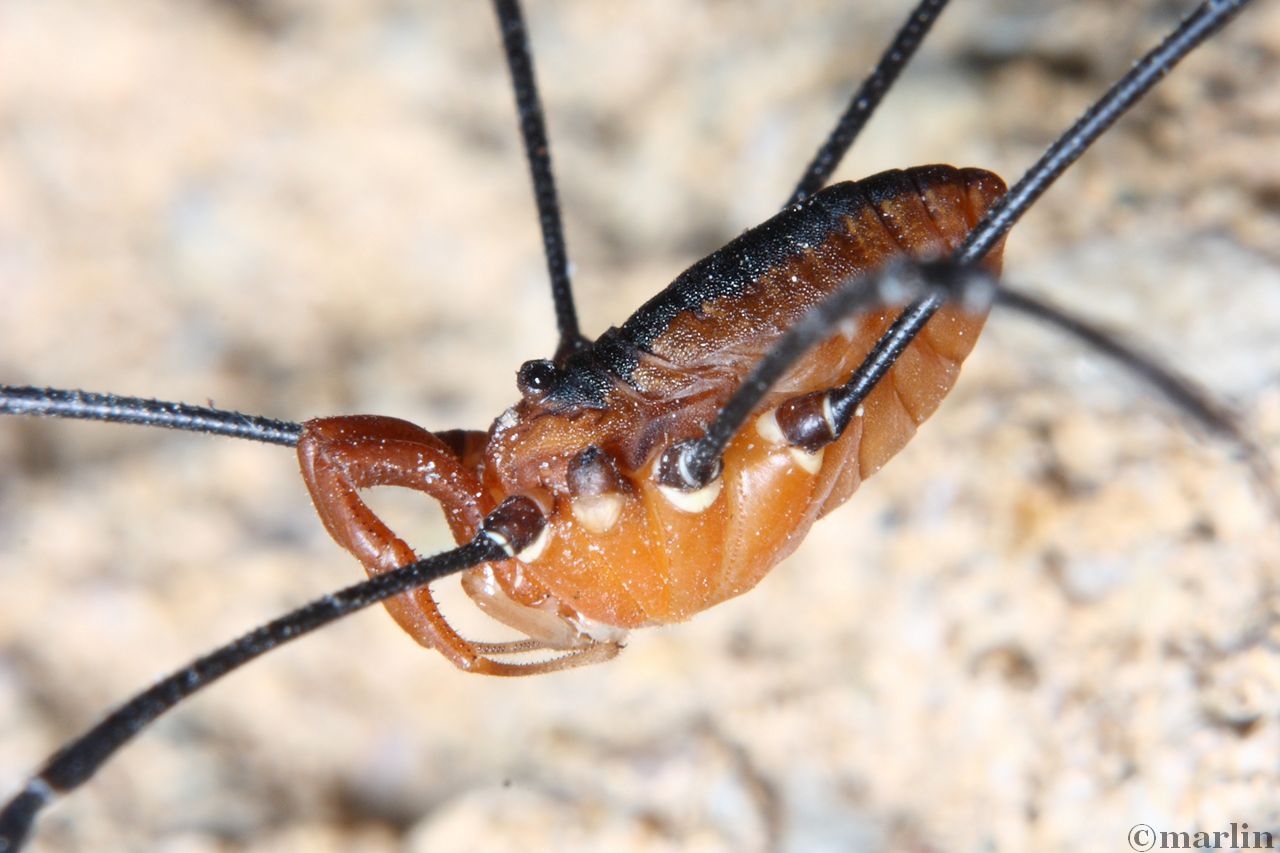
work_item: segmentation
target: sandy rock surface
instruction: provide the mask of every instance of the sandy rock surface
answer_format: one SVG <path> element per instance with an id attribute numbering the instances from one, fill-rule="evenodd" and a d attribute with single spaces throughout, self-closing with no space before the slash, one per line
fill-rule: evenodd
<path id="1" fill-rule="evenodd" d="M 1280 648 L 1268 626 L 1280 564 L 1275 529 L 1230 448 L 1198 436 L 1178 414 L 1080 345 L 1012 316 L 996 316 L 953 395 L 911 446 L 753 592 L 682 625 L 640 632 L 612 664 L 515 682 L 466 676 L 407 640 L 381 612 L 363 614 L 246 668 L 166 717 L 38 825 L 37 850 L 1120 850 L 1135 823 L 1166 831 L 1280 830 Z M 434 428 L 483 426 L 515 399 L 514 368 L 551 350 L 554 337 L 529 189 L 487 3 L 6 0 L 0 7 L 0 382 L 93 389 L 203 403 L 290 419 L 359 411 L 401 416 Z M 6 419 L 0 420 L 0 788 L 6 796 L 50 750 L 150 680 L 247 628 L 359 577 L 316 522 L 290 452 L 280 448 L 117 426 Z M 904 2 L 601 3 L 578 0 L 530 9 L 584 324 L 593 335 L 624 317 L 686 266 L 776 209 L 848 93 L 907 10 Z M 1280 5 L 1261 3 L 1172 77 L 1018 226 L 1006 257 L 1009 278 L 1113 326 L 1223 395 L 1275 459 L 1280 432 Z M 1189 4 L 977 0 L 950 10 L 839 176 L 928 162 L 987 166 L 1011 178 Z M 385 509 L 424 554 L 448 544 L 424 503 L 387 496 Z M 460 595 L 450 599 L 460 624 L 484 629 Z"/>

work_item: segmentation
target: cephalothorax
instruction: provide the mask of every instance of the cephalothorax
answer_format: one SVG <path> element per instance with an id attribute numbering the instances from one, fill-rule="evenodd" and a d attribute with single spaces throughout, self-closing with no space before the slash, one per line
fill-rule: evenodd
<path id="1" fill-rule="evenodd" d="M 53 755 L 0 810 L 0 853 L 20 847 L 41 808 L 85 781 L 132 736 L 185 697 L 270 649 L 379 601 L 412 636 L 466 670 L 497 675 L 533 674 L 608 659 L 630 629 L 680 620 L 749 589 L 794 548 L 816 519 L 839 504 L 905 444 L 951 388 L 994 300 L 1058 325 L 1142 374 L 1186 411 L 1251 450 L 1223 409 L 1182 380 L 1088 325 L 1017 292 L 995 287 L 1005 233 L 1076 158 L 1183 57 L 1227 22 L 1249 0 L 1216 0 L 1202 4 L 1075 123 L 1007 193 L 1000 178 L 981 170 L 928 165 L 822 189 L 849 144 L 945 5 L 945 0 L 920 1 L 804 175 L 783 212 L 693 266 L 624 323 L 590 344 L 579 333 L 547 144 L 523 22 L 515 0 L 495 0 L 537 200 L 561 341 L 552 358 L 527 361 L 517 374 L 521 399 L 484 431 L 431 432 L 401 420 L 369 416 L 326 418 L 298 424 L 203 407 L 59 389 L 0 386 L 0 412 L 115 421 L 214 433 L 295 447 L 325 529 L 362 562 L 371 577 L 267 623 L 155 683 Z M 422 560 L 364 503 L 358 491 L 381 484 L 413 488 L 438 500 L 460 547 Z M 442 617 L 426 584 L 461 571 L 466 591 L 481 608 L 529 639 L 483 644 L 461 638 Z M 561 654 L 529 663 L 497 659 L 547 649 Z M 1255 470 L 1270 476 L 1255 453 Z"/>

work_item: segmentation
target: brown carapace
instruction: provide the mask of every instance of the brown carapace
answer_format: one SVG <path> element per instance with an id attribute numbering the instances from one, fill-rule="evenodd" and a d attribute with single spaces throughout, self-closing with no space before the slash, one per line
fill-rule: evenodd
<path id="1" fill-rule="evenodd" d="M 401 485 L 438 499 L 458 543 L 472 539 L 486 515 L 511 495 L 534 501 L 547 521 L 536 541 L 510 559 L 467 570 L 463 588 L 483 611 L 530 637 L 527 641 L 494 644 L 469 642 L 451 629 L 427 587 L 389 600 L 386 607 L 404 630 L 463 669 L 495 675 L 536 674 L 614 657 L 628 629 L 679 621 L 749 589 L 796 548 L 814 521 L 840 504 L 902 448 L 949 392 L 986 319 L 953 306 L 940 310 L 861 405 L 843 435 L 812 452 L 777 417 L 780 405 L 843 383 L 890 325 L 895 312 L 882 310 L 856 317 L 806 355 L 769 393 L 726 449 L 720 474 L 702 489 L 687 492 L 660 483 L 655 473 L 659 456 L 674 443 L 699 436 L 756 362 L 798 318 L 852 277 L 880 268 L 896 257 L 933 258 L 953 252 L 1006 188 L 1000 177 L 983 170 L 928 166 L 837 184 L 784 211 L 690 268 L 624 323 L 558 364 L 542 360 L 525 363 L 518 378 L 523 398 L 497 418 L 487 433 L 457 430 L 436 434 L 396 418 L 362 416 L 316 419 L 305 424 L 298 450 L 304 477 L 327 531 L 374 576 L 414 561 L 413 551 L 359 498 L 359 489 Z M 563 650 L 567 654 L 531 663 L 499 661 L 492 657 L 539 649 Z M 982 261 L 988 271 L 998 276 L 1002 245 Z"/>

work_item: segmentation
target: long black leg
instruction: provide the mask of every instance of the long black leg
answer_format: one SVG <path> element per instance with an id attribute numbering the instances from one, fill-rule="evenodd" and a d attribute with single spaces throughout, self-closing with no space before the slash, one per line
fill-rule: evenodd
<path id="1" fill-rule="evenodd" d="M 292 447 L 296 446 L 301 430 L 300 424 L 230 411 L 181 403 L 76 390 L 0 385 L 0 415 L 20 415 L 103 421 L 198 432 L 252 440 Z"/>
<path id="2" fill-rule="evenodd" d="M 1054 327 L 1084 343 L 1089 349 L 1112 360 L 1166 397 L 1170 403 L 1208 430 L 1242 446 L 1250 446 L 1249 439 L 1241 432 L 1235 416 L 1229 409 L 1187 378 L 1178 375 L 1152 357 L 1145 355 L 1122 340 L 1088 321 L 1044 300 L 1003 285 L 997 297 L 997 304 L 1029 318 Z"/>
<path id="3" fill-rule="evenodd" d="M 890 307 L 927 296 L 941 303 L 949 301 L 959 302 L 976 312 L 986 311 L 995 292 L 995 283 L 988 273 L 963 268 L 950 261 L 921 264 L 904 259 L 867 274 L 853 277 L 799 319 L 754 366 L 700 438 L 673 444 L 664 454 L 658 466 L 658 480 L 665 485 L 686 490 L 701 488 L 719 475 L 723 451 L 772 386 L 812 347 L 829 336 L 842 320 L 875 307 Z"/>
<path id="4" fill-rule="evenodd" d="M 504 556 L 501 548 L 483 536 L 466 545 L 349 587 L 319 599 L 246 634 L 170 674 L 111 712 L 99 723 L 58 750 L 28 782 L 24 789 L 0 810 L 0 851 L 16 850 L 22 844 L 38 811 L 58 796 L 69 792 L 88 780 L 104 762 L 146 726 L 183 699 L 258 656 L 355 611 L 455 572 Z"/>
<path id="5" fill-rule="evenodd" d="M 801 179 L 784 207 L 798 203 L 823 188 L 877 107 L 947 4 L 948 0 L 922 0 L 913 10 L 871 72 L 852 97 L 848 106 L 829 135 L 805 170 Z"/>
<path id="6" fill-rule="evenodd" d="M 505 55 L 513 86 L 522 141 L 529 164 L 560 339 L 556 354 L 557 362 L 587 343 L 581 334 L 571 287 L 561 212 L 552 167 L 543 111 L 539 97 L 526 27 L 518 0 L 493 0 L 499 22 Z"/>
<path id="7" fill-rule="evenodd" d="M 845 385 L 822 393 L 829 408 L 832 440 L 842 434 L 860 403 L 888 371 L 954 289 L 954 280 L 968 277 L 962 272 L 978 262 L 1072 162 L 1186 55 L 1225 24 L 1252 0 L 1208 0 L 1191 13 L 1164 41 L 1146 55 L 1066 131 L 990 211 L 946 262 L 922 266 L 924 296 L 909 305 L 876 345 Z M 811 346 L 828 334 L 845 314 L 840 311 L 828 315 L 825 302 L 816 307 L 776 345 L 781 354 L 775 359 L 772 353 L 759 363 L 702 438 L 673 445 L 664 458 L 661 475 L 665 484 L 684 489 L 699 489 L 716 476 L 724 449 L 742 423 L 776 380 Z M 827 299 L 842 305 L 848 289 L 867 288 L 873 292 L 884 282 L 904 278 L 901 269 L 856 280 Z"/>
<path id="8" fill-rule="evenodd" d="M 700 439 L 671 446 L 660 462 L 659 479 L 664 485 L 694 489 L 718 476 L 721 454 L 772 385 L 812 347 L 826 338 L 843 319 L 863 311 L 925 294 L 941 302 L 959 302 L 974 310 L 985 310 L 993 297 L 999 306 L 1056 328 L 1084 343 L 1090 350 L 1102 354 L 1159 392 L 1168 402 L 1211 433 L 1219 435 L 1238 448 L 1276 515 L 1280 518 L 1280 482 L 1264 451 L 1241 429 L 1232 411 L 1195 383 L 1090 322 L 1053 305 L 1002 284 L 997 290 L 994 279 L 948 260 L 931 264 L 900 263 L 873 274 L 852 279 L 795 324 L 751 371 Z M 830 389 L 794 399 L 809 411 L 795 422 L 806 435 L 789 436 L 794 443 L 813 450 L 839 438 L 822 413 L 826 398 L 840 389 Z"/>
<path id="9" fill-rule="evenodd" d="M 163 678 L 108 714 L 103 720 L 53 754 L 21 790 L 0 809 L 0 853 L 13 853 L 23 844 L 39 811 L 54 800 L 87 781 L 110 757 L 150 723 L 190 695 L 250 661 L 290 641 L 373 604 L 482 563 L 508 558 L 531 544 L 546 523 L 536 505 L 528 498 L 508 498 L 485 519 L 478 534 L 467 544 L 329 594 L 249 632 Z"/>
<path id="10" fill-rule="evenodd" d="M 1273 513 L 1280 519 L 1280 481 L 1264 450 L 1242 430 L 1234 413 L 1191 380 L 1175 372 L 1093 324 L 1043 300 L 1003 285 L 997 295 L 997 304 L 1030 318 L 1054 327 L 1086 344 L 1089 349 L 1110 359 L 1164 396 L 1169 403 L 1213 434 L 1217 434 L 1239 449 L 1255 480 L 1266 495 Z"/>
<path id="11" fill-rule="evenodd" d="M 1252 0 L 1208 0 L 1196 8 L 1163 42 L 1147 54 L 1053 143 L 1004 198 L 995 204 L 952 257 L 960 264 L 971 265 L 980 260 L 1074 161 L 1167 73 L 1206 39 L 1218 31 Z M 936 300 L 927 298 L 909 306 L 876 345 L 845 387 L 832 397 L 831 405 L 841 431 L 848 423 L 852 414 L 942 304 Z"/>

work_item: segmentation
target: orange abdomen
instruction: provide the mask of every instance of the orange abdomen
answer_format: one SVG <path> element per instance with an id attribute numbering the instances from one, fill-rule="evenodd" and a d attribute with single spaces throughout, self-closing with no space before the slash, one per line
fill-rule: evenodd
<path id="1" fill-rule="evenodd" d="M 809 200 L 821 214 L 792 208 L 689 270 L 618 329 L 634 361 L 609 399 L 609 411 L 567 426 L 577 448 L 593 442 L 615 454 L 626 482 L 615 523 L 591 530 L 569 509 L 574 501 L 555 494 L 548 549 L 526 569 L 551 593 L 587 618 L 624 628 L 677 621 L 748 590 L 797 547 L 813 522 L 849 497 L 859 484 L 902 448 L 951 388 L 986 319 L 947 306 L 938 312 L 867 399 L 842 437 L 814 455 L 787 445 L 771 419 L 774 408 L 792 397 L 845 383 L 897 314 L 896 310 L 859 316 L 812 351 L 772 390 L 727 449 L 718 491 L 706 506 L 684 506 L 653 481 L 653 466 L 666 445 L 698 435 L 739 384 L 744 374 L 800 316 L 851 277 L 881 267 L 894 256 L 935 257 L 952 252 L 1005 190 L 1000 178 L 982 170 L 931 166 L 835 185 Z M 720 282 L 716 256 L 748 257 L 770 227 L 783 234 L 756 254 L 738 282 Z M 983 266 L 998 275 L 1002 245 L 987 256 Z M 785 218 L 810 217 L 798 237 Z"/>

